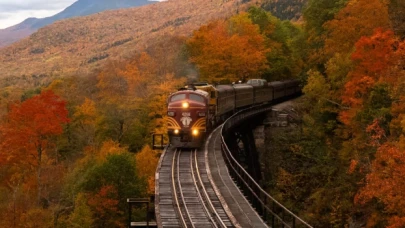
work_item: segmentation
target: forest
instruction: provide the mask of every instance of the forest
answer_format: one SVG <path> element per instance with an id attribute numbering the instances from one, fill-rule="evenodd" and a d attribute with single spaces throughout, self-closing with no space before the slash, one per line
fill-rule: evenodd
<path id="1" fill-rule="evenodd" d="M 75 75 L 64 75 L 62 70 L 44 83 L 32 83 L 11 87 L 6 83 L 1 86 L 0 101 L 0 227 L 125 227 L 128 210 L 126 198 L 150 197 L 154 192 L 154 175 L 160 152 L 150 148 L 152 133 L 165 133 L 166 97 L 186 83 L 197 80 L 213 83 L 229 83 L 240 79 L 264 78 L 270 81 L 297 78 L 302 81 L 304 95 L 297 102 L 297 109 L 301 118 L 300 127 L 271 135 L 273 155 L 262 162 L 273 168 L 264 170 L 267 179 L 264 186 L 274 197 L 315 227 L 403 227 L 405 223 L 404 175 L 405 171 L 405 30 L 405 2 L 394 0 L 309 0 L 303 9 L 301 22 L 294 22 L 279 19 L 259 6 L 254 6 L 224 19 L 212 20 L 193 31 L 190 36 L 168 36 L 158 44 L 141 51 L 134 49 L 131 55 L 106 62 L 102 67 Z M 143 220 L 144 208 L 137 208 L 134 219 Z"/>

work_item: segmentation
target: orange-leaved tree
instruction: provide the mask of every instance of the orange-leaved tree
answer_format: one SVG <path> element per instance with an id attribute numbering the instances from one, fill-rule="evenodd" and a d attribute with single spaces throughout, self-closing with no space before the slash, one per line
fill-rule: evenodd
<path id="1" fill-rule="evenodd" d="M 121 144 L 129 144 L 132 150 L 139 147 L 140 142 L 132 138 L 142 136 L 147 122 L 140 122 L 146 111 L 145 102 L 151 94 L 151 86 L 157 78 L 156 71 L 156 63 L 150 56 L 145 53 L 140 53 L 127 62 L 121 62 L 113 61 L 109 63 L 108 67 L 99 73 L 97 77 L 98 81 L 97 85 L 99 101 L 97 107 L 102 116 L 99 120 L 99 136 L 111 138 L 117 141 Z"/>
<path id="2" fill-rule="evenodd" d="M 177 78 L 172 74 L 164 74 L 159 80 L 155 80 L 151 86 L 152 93 L 146 101 L 146 105 L 149 111 L 148 115 L 150 119 L 149 126 L 149 130 L 157 134 L 163 134 L 167 132 L 167 127 L 166 125 L 167 121 L 166 108 L 161 108 L 167 106 L 167 99 L 170 94 L 178 88 L 184 85 L 185 81 L 185 78 Z"/>
<path id="3" fill-rule="evenodd" d="M 392 119 L 390 108 L 392 104 L 393 98 L 391 93 L 394 81 L 397 81 L 390 72 L 394 65 L 398 56 L 397 39 L 391 30 L 385 31 L 381 29 L 377 29 L 371 37 L 363 37 L 355 44 L 356 50 L 351 56 L 354 63 L 354 68 L 347 74 L 345 85 L 343 86 L 341 96 L 342 102 L 346 109 L 339 110 L 339 118 L 345 125 L 341 135 L 346 139 L 341 150 L 341 156 L 357 166 L 361 172 L 367 172 L 370 168 L 370 161 L 373 157 L 377 148 L 386 141 L 386 137 L 381 137 L 381 130 L 387 131 L 390 119 Z M 352 171 L 354 166 L 348 169 Z"/>
<path id="4" fill-rule="evenodd" d="M 380 61 L 365 61 L 362 65 L 375 74 L 367 73 L 374 76 L 373 80 L 382 81 L 389 85 L 389 95 L 394 102 L 391 103 L 389 117 L 390 123 L 383 125 L 384 118 L 378 118 L 365 129 L 370 135 L 370 144 L 377 147 L 374 160 L 371 165 L 370 172 L 367 176 L 364 185 L 357 194 L 355 200 L 358 203 L 364 204 L 368 202 L 382 202 L 384 205 L 384 211 L 390 228 L 403 227 L 405 220 L 405 202 L 402 196 L 405 189 L 405 184 L 403 178 L 405 174 L 405 159 L 404 155 L 405 145 L 405 114 L 404 80 L 405 76 L 404 70 L 405 42 L 395 39 L 391 31 L 389 34 L 392 39 L 387 39 L 383 37 L 379 37 L 379 41 L 392 40 L 386 43 L 385 47 L 369 40 L 369 44 L 358 50 L 368 52 L 371 50 L 381 50 L 377 53 L 371 53 L 362 59 L 378 58 Z M 368 222 L 370 227 L 375 225 L 377 218 L 384 220 L 384 216 L 371 216 Z M 373 101 L 373 105 L 381 103 L 381 99 Z M 381 211 L 379 208 L 375 213 Z"/>
<path id="5" fill-rule="evenodd" d="M 133 122 L 135 121 L 134 117 L 141 108 L 135 97 L 129 95 L 130 87 L 130 83 L 128 83 L 128 76 L 123 75 L 123 70 L 126 64 L 116 61 L 108 63 L 108 68 L 103 69 L 103 71 L 99 73 L 97 77 L 98 81 L 97 86 L 98 90 L 98 109 L 101 116 L 98 128 L 99 136 L 104 136 L 101 138 L 110 138 L 119 142 L 122 143 L 124 139 L 130 130 Z M 131 70 L 131 76 L 135 77 L 139 77 L 139 72 L 136 67 L 131 69 L 127 68 L 127 70 Z"/>
<path id="6" fill-rule="evenodd" d="M 247 13 L 243 13 L 233 17 L 227 21 L 220 20 L 214 21 L 194 32 L 193 36 L 187 41 L 188 48 L 190 55 L 190 61 L 196 65 L 200 71 L 202 80 L 206 80 L 210 82 L 231 81 L 253 77 L 268 68 L 266 58 L 266 54 L 270 50 L 266 47 L 264 38 L 260 33 L 260 26 L 253 24 Z"/>
<path id="7" fill-rule="evenodd" d="M 402 193 L 405 191 L 405 182 L 404 178 L 405 172 L 405 160 L 404 151 L 392 144 L 386 143 L 379 148 L 376 154 L 376 158 L 372 164 L 371 173 L 367 175 L 366 184 L 356 196 L 354 202 L 363 204 L 369 202 L 375 198 L 377 199 L 385 205 L 385 211 L 390 214 L 388 227 L 395 228 L 403 227 L 405 220 L 405 200 Z"/>
<path id="8" fill-rule="evenodd" d="M 83 104 L 76 106 L 75 111 L 72 118 L 72 123 L 80 129 L 80 139 L 87 143 L 85 144 L 91 146 L 96 146 L 96 133 L 97 121 L 100 117 L 99 118 L 98 111 L 96 105 L 94 101 L 86 97 Z"/>
<path id="9" fill-rule="evenodd" d="M 22 102 L 11 106 L 11 110 L 5 117 L 6 121 L 0 126 L 0 150 L 3 157 L 7 157 L 5 162 L 12 163 L 30 169 L 33 167 L 36 169 L 37 192 L 38 202 L 40 201 L 42 184 L 41 183 L 41 172 L 43 156 L 50 152 L 52 144 L 52 138 L 63 133 L 63 124 L 69 123 L 68 112 L 66 108 L 66 102 L 49 90 Z"/>
<path id="10" fill-rule="evenodd" d="M 324 27 L 328 30 L 328 34 L 325 43 L 324 51 L 328 58 L 337 53 L 343 54 L 352 52 L 355 43 L 363 36 L 370 36 L 376 28 L 390 29 L 390 24 L 387 3 L 386 1 L 378 0 L 358 0 L 354 1 L 352 0 L 347 3 L 345 7 L 337 13 L 334 19 L 329 21 L 324 24 Z"/>

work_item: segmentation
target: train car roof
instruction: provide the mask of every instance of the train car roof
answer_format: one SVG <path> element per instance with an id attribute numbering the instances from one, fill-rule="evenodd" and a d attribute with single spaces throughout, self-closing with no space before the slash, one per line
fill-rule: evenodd
<path id="1" fill-rule="evenodd" d="M 234 90 L 232 86 L 230 85 L 217 85 L 215 88 L 218 92 L 229 91 L 231 90 L 232 91 Z"/>
<path id="2" fill-rule="evenodd" d="M 285 83 L 281 81 L 271 81 L 273 82 L 269 82 L 268 85 L 271 86 L 275 87 L 284 85 Z"/>
<path id="3" fill-rule="evenodd" d="M 285 83 L 294 84 L 298 84 L 301 82 L 297 79 L 291 79 L 283 81 Z"/>
<path id="4" fill-rule="evenodd" d="M 253 88 L 253 86 L 248 84 L 234 84 L 233 87 L 238 88 L 244 88 L 242 87 L 247 88 Z"/>

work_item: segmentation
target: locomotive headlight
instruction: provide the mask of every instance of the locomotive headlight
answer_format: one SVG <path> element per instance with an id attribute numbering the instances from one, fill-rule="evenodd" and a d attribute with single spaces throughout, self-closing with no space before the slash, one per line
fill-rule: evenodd
<path id="1" fill-rule="evenodd" d="M 188 108 L 189 107 L 189 103 L 185 102 L 183 102 L 182 105 L 183 108 Z"/>
<path id="2" fill-rule="evenodd" d="M 202 117 L 206 116 L 206 113 L 204 112 L 200 112 L 199 111 L 198 116 Z"/>
<path id="3" fill-rule="evenodd" d="M 174 134 L 179 134 L 179 130 L 177 129 L 175 129 L 174 132 Z"/>
<path id="4" fill-rule="evenodd" d="M 200 132 L 196 129 L 195 129 L 193 130 L 192 131 L 192 135 L 197 136 L 199 133 Z"/>
<path id="5" fill-rule="evenodd" d="M 173 111 L 169 111 L 168 110 L 167 115 L 173 117 L 175 116 L 175 112 Z"/>

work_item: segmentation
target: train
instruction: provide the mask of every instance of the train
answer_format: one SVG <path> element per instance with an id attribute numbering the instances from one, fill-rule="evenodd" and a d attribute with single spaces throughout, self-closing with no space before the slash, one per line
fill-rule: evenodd
<path id="1" fill-rule="evenodd" d="M 203 145 L 205 138 L 214 127 L 221 123 L 237 111 L 246 108 L 257 105 L 277 102 L 301 94 L 300 81 L 296 79 L 281 81 L 268 82 L 264 79 L 250 79 L 245 83 L 235 83 L 228 85 L 213 85 L 203 82 L 195 83 L 188 85 L 169 95 L 167 102 L 167 124 L 169 141 L 169 145 L 178 148 L 199 148 Z"/>

